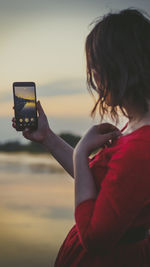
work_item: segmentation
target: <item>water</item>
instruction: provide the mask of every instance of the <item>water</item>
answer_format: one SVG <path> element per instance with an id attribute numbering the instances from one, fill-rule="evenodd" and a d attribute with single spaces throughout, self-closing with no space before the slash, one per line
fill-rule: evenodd
<path id="1" fill-rule="evenodd" d="M 74 181 L 70 175 L 65 172 L 63 168 L 53 158 L 48 155 L 33 155 L 26 153 L 0 153 L 0 209 L 1 213 L 0 220 L 0 266 L 7 267 L 53 267 L 53 265 L 59 249 L 68 232 L 75 223 L 74 216 Z"/>

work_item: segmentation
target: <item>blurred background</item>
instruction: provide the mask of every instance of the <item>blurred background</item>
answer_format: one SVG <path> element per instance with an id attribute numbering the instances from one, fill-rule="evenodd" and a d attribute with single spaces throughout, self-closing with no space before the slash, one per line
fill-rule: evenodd
<path id="1" fill-rule="evenodd" d="M 23 138 L 21 133 L 16 131 L 12 128 L 13 106 L 12 83 L 18 81 L 35 81 L 37 88 L 37 97 L 41 102 L 53 131 L 69 140 L 71 134 L 71 145 L 75 144 L 88 128 L 99 121 L 99 113 L 94 120 L 90 117 L 90 112 L 94 104 L 94 100 L 90 95 L 86 87 L 86 66 L 84 45 L 85 39 L 91 28 L 90 23 L 95 19 L 111 11 L 117 11 L 129 7 L 141 8 L 149 13 L 150 9 L 149 0 L 100 0 L 76 0 L 0 0 L 0 68 L 1 72 L 0 99 L 0 206 L 1 213 L 0 220 L 0 266 L 7 267 L 11 266 L 20 267 L 52 267 L 59 249 L 68 232 L 74 223 L 74 181 L 51 156 L 37 148 L 27 140 Z M 120 124 L 117 126 L 121 129 L 128 119 L 120 116 Z M 105 118 L 105 121 L 111 122 L 111 118 Z"/>

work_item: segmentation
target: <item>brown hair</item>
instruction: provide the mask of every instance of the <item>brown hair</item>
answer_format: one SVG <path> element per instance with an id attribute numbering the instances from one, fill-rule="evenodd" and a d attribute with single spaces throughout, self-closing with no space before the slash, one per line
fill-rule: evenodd
<path id="1" fill-rule="evenodd" d="M 86 59 L 87 64 L 86 68 L 87 76 L 87 86 L 89 91 L 93 94 L 91 88 L 97 91 L 98 95 L 98 99 L 95 104 L 95 105 L 90 114 L 92 117 L 95 116 L 95 112 L 99 103 L 99 112 L 101 116 L 101 122 L 105 113 L 108 113 L 108 107 L 105 101 L 108 94 L 109 94 L 111 99 L 110 110 L 111 117 L 118 124 L 119 120 L 117 111 L 118 107 L 125 116 L 130 119 L 130 115 L 124 111 L 124 107 L 127 105 L 132 108 L 137 112 L 144 114 L 148 111 L 148 104 L 145 98 L 150 98 L 150 20 L 143 15 L 144 12 L 149 18 L 149 15 L 144 11 L 138 10 L 131 7 L 127 9 L 123 10 L 118 13 L 114 13 L 110 12 L 97 20 L 92 22 L 91 24 L 95 23 L 95 26 L 87 36 L 85 45 Z M 100 86 L 95 86 L 94 82 L 93 71 L 97 72 L 100 82 Z"/>

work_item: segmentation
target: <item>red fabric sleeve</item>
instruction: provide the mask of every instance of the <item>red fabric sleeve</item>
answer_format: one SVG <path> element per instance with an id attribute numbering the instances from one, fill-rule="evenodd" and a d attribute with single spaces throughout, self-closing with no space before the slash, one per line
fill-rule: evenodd
<path id="1" fill-rule="evenodd" d="M 107 173 L 101 185 L 101 189 L 98 195 L 97 199 L 87 199 L 78 205 L 75 210 L 75 220 L 82 246 L 87 250 L 94 250 L 98 249 L 100 255 L 111 251 L 124 234 L 132 225 L 133 221 L 144 205 L 145 200 L 150 198 L 150 163 L 149 165 L 150 157 L 150 150 L 146 143 L 140 142 L 131 142 L 123 146 L 123 148 L 114 154 L 108 164 L 109 168 Z"/>

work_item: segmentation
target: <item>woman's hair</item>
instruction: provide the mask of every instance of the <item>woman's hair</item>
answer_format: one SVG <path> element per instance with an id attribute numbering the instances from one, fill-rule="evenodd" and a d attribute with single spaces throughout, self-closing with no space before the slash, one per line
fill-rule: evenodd
<path id="1" fill-rule="evenodd" d="M 146 99 L 150 98 L 150 20 L 143 15 L 145 13 L 149 18 L 149 15 L 144 11 L 130 7 L 117 13 L 110 12 L 97 20 L 92 22 L 91 24 L 95 23 L 94 27 L 88 35 L 86 39 L 85 47 L 87 67 L 87 86 L 89 91 L 93 94 L 91 88 L 97 91 L 98 95 L 98 99 L 95 104 L 95 105 L 90 114 L 92 117 L 95 116 L 95 112 L 99 103 L 99 112 L 101 116 L 101 122 L 105 113 L 108 113 L 108 107 L 105 101 L 108 94 L 111 100 L 110 109 L 111 118 L 118 124 L 119 120 L 117 111 L 118 107 L 125 116 L 130 119 L 132 116 L 125 112 L 124 107 L 131 107 L 136 113 L 145 114 L 148 110 L 148 104 Z M 94 81 L 93 70 L 99 76 L 100 85 L 96 86 Z"/>

